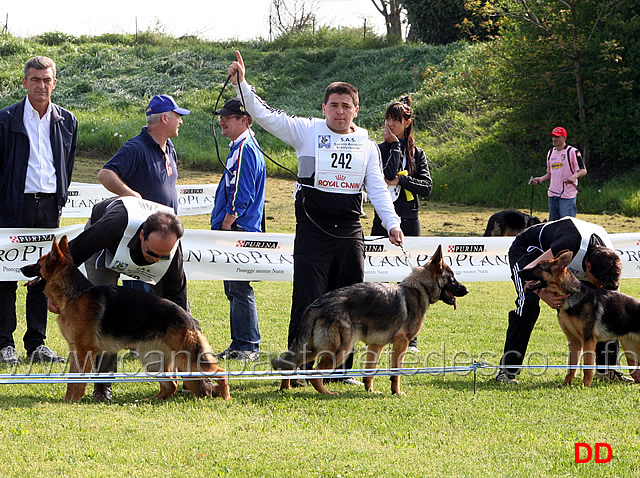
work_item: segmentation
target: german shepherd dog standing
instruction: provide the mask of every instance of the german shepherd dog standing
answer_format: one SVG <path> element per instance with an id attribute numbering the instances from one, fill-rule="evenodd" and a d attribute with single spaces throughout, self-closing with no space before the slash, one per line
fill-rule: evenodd
<path id="1" fill-rule="evenodd" d="M 26 266 L 21 269 L 25 276 L 42 278 L 46 281 L 45 294 L 60 310 L 57 321 L 62 334 L 68 343 L 70 351 L 70 373 L 90 373 L 99 354 L 103 352 L 116 353 L 123 348 L 134 348 L 140 353 L 140 359 L 148 371 L 172 373 L 176 371 L 209 373 L 224 372 L 218 365 L 209 345 L 196 320 L 180 307 L 172 302 L 145 292 L 117 286 L 93 286 L 75 266 L 69 251 L 67 239 L 64 235 L 59 244 L 54 238 L 51 252 L 41 257 L 36 264 Z M 219 396 L 227 400 L 231 399 L 227 379 L 223 377 L 214 384 L 207 380 L 184 380 L 184 387 L 196 396 Z M 65 400 L 80 401 L 85 393 L 86 383 L 68 383 Z M 168 398 L 176 392 L 177 381 L 160 381 L 160 391 L 154 398 Z"/>
<path id="2" fill-rule="evenodd" d="M 367 344 L 365 368 L 375 370 L 384 345 L 393 343 L 392 368 L 400 368 L 410 339 L 416 336 L 423 326 L 424 318 L 429 306 L 440 300 L 456 308 L 456 297 L 467 295 L 468 289 L 456 280 L 452 271 L 443 261 L 440 245 L 428 265 L 413 268 L 412 272 L 400 284 L 378 283 L 360 283 L 333 290 L 314 301 L 305 311 L 299 335 L 293 340 L 290 350 L 272 360 L 273 369 L 292 370 L 319 357 L 318 369 L 333 369 L 342 364 L 351 351 L 356 340 L 361 340 Z M 322 378 L 309 380 L 317 391 L 324 394 L 335 395 L 324 386 Z M 395 394 L 401 394 L 399 376 L 391 376 L 391 391 Z M 373 376 L 365 376 L 363 381 L 367 391 L 373 392 Z M 281 382 L 281 389 L 290 389 L 290 380 L 286 379 Z"/>
<path id="3" fill-rule="evenodd" d="M 640 301 L 619 292 L 589 287 L 578 280 L 567 268 L 573 257 L 572 251 L 562 251 L 556 255 L 555 259 L 541 262 L 532 268 L 519 271 L 521 278 L 526 281 L 533 281 L 526 286 L 529 291 L 543 288 L 561 295 L 569 294 L 558 311 L 558 321 L 568 340 L 569 346 L 569 366 L 577 366 L 583 356 L 585 365 L 594 365 L 596 342 L 620 340 L 630 367 L 637 367 L 640 354 Z M 583 384 L 588 387 L 593 383 L 594 369 L 584 369 L 583 374 Z M 570 385 L 577 374 L 577 368 L 570 368 L 561 386 Z M 640 368 L 630 374 L 636 382 L 640 382 Z"/>

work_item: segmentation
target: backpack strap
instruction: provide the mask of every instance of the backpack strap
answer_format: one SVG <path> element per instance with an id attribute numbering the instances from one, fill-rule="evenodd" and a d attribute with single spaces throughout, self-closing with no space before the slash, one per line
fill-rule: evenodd
<path id="1" fill-rule="evenodd" d="M 570 154 L 572 150 L 573 149 L 577 149 L 572 146 L 568 146 L 567 151 L 567 155 L 568 163 L 570 170 L 571 174 L 574 174 L 574 172 L 571 165 L 571 161 Z"/>

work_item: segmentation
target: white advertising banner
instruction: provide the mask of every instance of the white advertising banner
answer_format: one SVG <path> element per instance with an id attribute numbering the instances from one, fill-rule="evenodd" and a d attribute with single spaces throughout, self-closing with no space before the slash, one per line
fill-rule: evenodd
<path id="1" fill-rule="evenodd" d="M 89 218 L 94 205 L 115 195 L 100 184 L 84 183 L 72 182 L 69 188 L 67 201 L 65 206 L 62 211 L 62 217 L 69 218 Z M 216 185 L 176 185 L 178 197 L 178 215 L 181 216 L 203 214 L 210 214 L 213 208 Z"/>
<path id="2" fill-rule="evenodd" d="M 293 274 L 293 234 L 236 232 L 231 231 L 186 230 L 182 241 L 185 271 L 189 280 L 236 280 L 291 281 Z M 513 238 L 509 237 L 408 237 L 403 248 L 393 246 L 386 238 L 366 242 L 365 281 L 397 282 L 407 276 L 411 266 L 421 266 L 426 264 L 438 246 L 442 246 L 444 258 L 461 282 L 488 281 L 509 281 L 508 250 Z M 71 239 L 82 232 L 84 225 L 74 225 L 56 229 L 0 229 L 0 280 L 26 280 L 20 271 L 20 267 L 33 263 L 42 255 L 49 251 L 54 235 L 59 239 L 64 235 Z M 640 233 L 610 234 L 612 243 L 623 261 L 623 278 L 640 278 Z"/>

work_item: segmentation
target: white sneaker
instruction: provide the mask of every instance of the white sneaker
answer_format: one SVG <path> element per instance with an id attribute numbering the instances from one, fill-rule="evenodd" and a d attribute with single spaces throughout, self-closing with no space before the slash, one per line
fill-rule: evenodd
<path id="1" fill-rule="evenodd" d="M 506 373 L 502 371 L 501 371 L 496 375 L 495 380 L 498 382 L 506 384 L 518 384 L 518 382 L 515 377 L 515 376 Z"/>
<path id="2" fill-rule="evenodd" d="M 59 356 L 45 345 L 40 345 L 30 354 L 32 362 L 65 362 L 65 359 Z"/>
<path id="3" fill-rule="evenodd" d="M 15 348 L 12 346 L 6 346 L 0 350 L 0 361 L 9 364 L 18 364 L 19 362 L 16 352 Z"/>
<path id="4" fill-rule="evenodd" d="M 350 377 L 345 379 L 343 383 L 350 385 L 363 385 L 363 383 L 355 378 Z"/>
<path id="5" fill-rule="evenodd" d="M 595 377 L 598 379 L 611 381 L 616 382 L 627 382 L 631 383 L 635 381 L 632 378 L 625 375 L 616 370 L 611 370 L 603 372 L 596 371 Z"/>

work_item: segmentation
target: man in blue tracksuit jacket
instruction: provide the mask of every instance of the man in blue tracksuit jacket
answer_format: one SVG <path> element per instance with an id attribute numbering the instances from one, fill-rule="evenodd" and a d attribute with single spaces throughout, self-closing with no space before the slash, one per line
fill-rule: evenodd
<path id="1" fill-rule="evenodd" d="M 266 170 L 264 158 L 250 129 L 252 118 L 237 99 L 232 99 L 214 113 L 219 115 L 219 123 L 222 129 L 222 135 L 231 140 L 230 151 L 226 164 L 226 168 L 216 191 L 213 211 L 211 217 L 211 230 L 230 230 L 254 232 L 264 232 L 264 209 Z M 260 336 L 254 292 L 249 281 L 224 281 L 225 293 L 230 302 L 231 345 L 219 355 L 223 358 L 256 361 L 259 357 Z"/>

